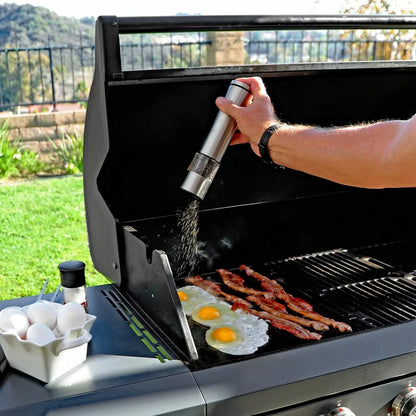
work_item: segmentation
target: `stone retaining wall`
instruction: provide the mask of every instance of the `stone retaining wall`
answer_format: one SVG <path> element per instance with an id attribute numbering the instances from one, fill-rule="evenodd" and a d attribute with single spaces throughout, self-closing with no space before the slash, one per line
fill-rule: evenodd
<path id="1" fill-rule="evenodd" d="M 53 148 L 49 140 L 49 138 L 57 142 L 66 134 L 75 134 L 82 135 L 84 130 L 85 110 L 77 110 L 73 111 L 68 111 L 18 115 L 0 115 L 0 125 L 7 121 L 11 139 L 19 139 L 20 144 L 38 153 L 43 159 L 47 158 Z"/>

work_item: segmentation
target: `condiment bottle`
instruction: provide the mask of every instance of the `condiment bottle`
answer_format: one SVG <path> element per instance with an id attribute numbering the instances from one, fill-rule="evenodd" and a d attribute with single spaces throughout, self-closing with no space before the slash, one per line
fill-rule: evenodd
<path id="1" fill-rule="evenodd" d="M 85 310 L 87 310 L 87 296 L 85 282 L 85 263 L 80 261 L 72 260 L 60 263 L 58 266 L 60 273 L 63 296 L 63 303 L 76 302 L 84 306 Z"/>

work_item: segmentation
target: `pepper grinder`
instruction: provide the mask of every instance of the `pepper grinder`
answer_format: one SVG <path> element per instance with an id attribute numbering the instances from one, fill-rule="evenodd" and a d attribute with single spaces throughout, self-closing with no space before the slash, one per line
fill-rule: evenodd
<path id="1" fill-rule="evenodd" d="M 203 200 L 217 172 L 223 157 L 236 130 L 236 124 L 233 118 L 220 111 L 219 111 L 209 133 L 204 142 L 200 152 L 197 152 L 188 168 L 188 173 L 181 187 L 184 190 L 191 193 L 198 199 Z M 232 80 L 225 97 L 238 105 L 242 104 L 250 94 L 250 89 L 248 85 L 236 80 Z"/>
<path id="2" fill-rule="evenodd" d="M 85 273 L 85 263 L 78 261 L 73 260 L 60 263 L 58 266 L 60 273 L 64 304 L 71 302 L 75 302 L 81 304 L 87 311 L 87 301 Z"/>

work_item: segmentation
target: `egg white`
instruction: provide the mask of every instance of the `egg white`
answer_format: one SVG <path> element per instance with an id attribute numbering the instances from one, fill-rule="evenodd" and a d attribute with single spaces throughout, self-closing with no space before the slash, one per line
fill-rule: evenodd
<path id="1" fill-rule="evenodd" d="M 229 304 L 219 301 L 212 303 L 207 303 L 200 306 L 193 311 L 192 315 L 192 319 L 197 322 L 201 324 L 209 327 L 222 325 L 236 321 L 239 317 L 236 312 L 232 310 Z M 204 319 L 199 316 L 199 311 L 206 307 L 212 307 L 218 310 L 219 314 L 218 318 L 210 319 Z"/>
<path id="2" fill-rule="evenodd" d="M 181 301 L 182 307 L 186 315 L 191 315 L 194 310 L 200 306 L 206 303 L 211 303 L 216 302 L 216 297 L 210 294 L 203 289 L 199 287 L 195 286 L 185 286 L 177 290 L 185 293 L 189 298 L 185 301 Z"/>
<path id="3" fill-rule="evenodd" d="M 268 326 L 267 322 L 256 317 L 243 312 L 237 315 L 240 315 L 238 320 L 229 325 L 220 325 L 231 328 L 236 334 L 236 339 L 231 342 L 221 342 L 216 340 L 212 337 L 212 333 L 218 326 L 211 327 L 206 333 L 205 339 L 208 345 L 221 351 L 233 355 L 245 355 L 254 353 L 257 349 L 268 342 L 269 338 L 268 333 L 267 335 Z"/>
<path id="4" fill-rule="evenodd" d="M 244 341 L 244 337 L 241 331 L 234 325 L 221 325 L 212 327 L 206 332 L 205 337 L 207 344 L 214 348 L 215 348 L 224 352 L 232 351 L 236 351 L 243 342 Z M 237 338 L 229 342 L 223 342 L 213 337 L 213 332 L 217 329 L 222 327 L 226 327 L 230 329 L 235 333 Z"/>

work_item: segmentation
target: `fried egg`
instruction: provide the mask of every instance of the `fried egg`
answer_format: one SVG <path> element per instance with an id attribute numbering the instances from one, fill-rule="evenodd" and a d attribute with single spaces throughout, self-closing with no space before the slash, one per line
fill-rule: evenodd
<path id="1" fill-rule="evenodd" d="M 216 301 L 215 297 L 204 290 L 196 286 L 184 286 L 186 287 L 179 288 L 177 292 L 183 308 L 185 315 L 191 315 L 194 310 L 200 306 L 206 303 L 212 303 Z"/>
<path id="2" fill-rule="evenodd" d="M 261 346 L 267 343 L 269 339 L 267 332 L 268 326 L 266 322 L 259 320 L 252 325 L 248 324 L 249 320 L 241 320 L 228 325 L 215 326 L 210 328 L 206 333 L 205 338 L 208 345 L 225 353 L 236 355 L 244 355 L 253 353 Z"/>
<path id="3" fill-rule="evenodd" d="M 196 309 L 192 312 L 192 319 L 197 322 L 203 325 L 211 327 L 233 322 L 237 320 L 239 316 L 235 311 L 231 310 L 230 306 L 224 302 L 216 301 L 217 302 L 204 304 Z"/>
<path id="4" fill-rule="evenodd" d="M 240 309 L 232 310 L 230 304 L 224 301 L 220 300 L 215 296 L 210 294 L 200 287 L 194 286 L 186 286 L 178 289 L 178 295 L 185 313 L 191 316 L 193 320 L 205 326 L 209 327 L 205 334 L 205 339 L 208 345 L 225 353 L 236 355 L 244 355 L 253 353 L 261 346 L 267 343 L 269 339 L 268 332 L 268 323 L 264 320 L 257 317 Z"/>
<path id="5" fill-rule="evenodd" d="M 238 351 L 238 347 L 243 343 L 244 338 L 242 333 L 237 327 L 232 325 L 226 326 L 219 326 L 210 328 L 205 334 L 205 338 L 208 345 L 219 350 L 224 352 L 233 351 Z"/>

